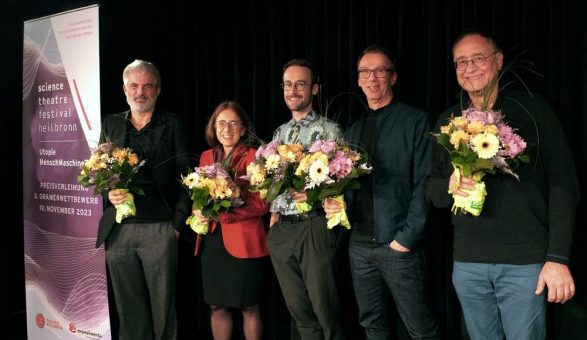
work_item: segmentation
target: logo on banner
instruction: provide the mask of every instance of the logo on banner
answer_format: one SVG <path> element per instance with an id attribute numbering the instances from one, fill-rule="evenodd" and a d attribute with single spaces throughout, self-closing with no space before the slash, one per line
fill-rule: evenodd
<path id="1" fill-rule="evenodd" d="M 82 329 L 77 329 L 77 328 L 74 323 L 70 323 L 69 326 L 69 331 L 73 333 L 77 333 L 86 336 L 86 338 L 91 339 L 103 339 L 103 334 L 90 331 L 89 331 Z"/>
<path id="2" fill-rule="evenodd" d="M 39 328 L 44 328 L 45 324 L 45 319 L 42 313 L 38 313 L 35 318 L 36 324 Z"/>

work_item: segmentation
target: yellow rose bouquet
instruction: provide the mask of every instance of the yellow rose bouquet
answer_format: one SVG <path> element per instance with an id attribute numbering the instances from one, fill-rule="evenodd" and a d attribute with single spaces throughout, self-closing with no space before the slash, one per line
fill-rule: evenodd
<path id="1" fill-rule="evenodd" d="M 114 189 L 121 189 L 127 192 L 126 200 L 117 207 L 116 216 L 116 222 L 120 223 L 125 217 L 136 215 L 136 208 L 133 193 L 139 194 L 143 194 L 143 190 L 138 186 L 135 180 L 138 171 L 144 165 L 145 161 L 140 159 L 130 148 L 125 148 L 115 147 L 112 142 L 106 142 L 97 146 L 93 151 L 89 159 L 85 161 L 77 178 L 78 182 L 83 186 L 88 187 L 94 186 L 94 191 L 96 195 L 105 193 Z"/>

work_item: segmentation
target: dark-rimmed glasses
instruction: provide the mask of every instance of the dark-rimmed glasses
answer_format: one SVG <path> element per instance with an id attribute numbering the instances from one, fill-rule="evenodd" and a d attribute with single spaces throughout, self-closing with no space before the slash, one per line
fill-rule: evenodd
<path id="1" fill-rule="evenodd" d="M 377 67 L 379 68 L 371 69 L 360 69 L 358 70 L 358 74 L 359 78 L 364 79 L 368 79 L 370 76 L 372 72 L 376 78 L 382 78 L 386 76 L 387 72 L 392 72 L 394 68 Z"/>
<path id="2" fill-rule="evenodd" d="M 482 67 L 485 63 L 487 58 L 488 58 L 494 55 L 500 51 L 496 51 L 486 56 L 480 55 L 478 55 L 474 56 L 468 59 L 465 58 L 457 60 L 454 62 L 455 68 L 459 71 L 465 71 L 471 61 L 476 67 Z"/>
<path id="3" fill-rule="evenodd" d="M 287 81 L 280 84 L 284 91 L 291 91 L 294 86 L 297 91 L 302 91 L 308 86 L 312 84 L 305 81 L 298 81 L 294 83 L 290 82 L 291 81 Z"/>

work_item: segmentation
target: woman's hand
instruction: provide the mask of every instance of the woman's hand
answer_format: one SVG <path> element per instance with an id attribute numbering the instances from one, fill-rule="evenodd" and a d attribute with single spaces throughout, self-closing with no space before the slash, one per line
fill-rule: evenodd
<path id="1" fill-rule="evenodd" d="M 192 214 L 197 217 L 202 224 L 207 224 L 210 220 L 210 219 L 202 214 L 201 210 L 194 210 L 193 209 Z"/>

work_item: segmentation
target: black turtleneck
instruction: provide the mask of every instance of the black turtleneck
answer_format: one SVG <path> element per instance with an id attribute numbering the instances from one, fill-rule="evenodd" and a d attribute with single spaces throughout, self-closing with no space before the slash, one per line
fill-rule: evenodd
<path id="1" fill-rule="evenodd" d="M 373 193 L 373 181 L 372 176 L 363 176 L 358 179 L 361 186 L 357 194 L 357 199 L 353 208 L 353 227 L 354 231 L 351 235 L 352 242 L 363 243 L 373 245 L 374 233 L 374 216 Z M 374 110 L 369 109 L 363 122 L 363 126 L 361 130 L 361 135 L 359 145 L 362 151 L 368 153 L 370 162 L 374 160 L 375 142 L 375 130 L 377 115 L 382 109 Z"/>

